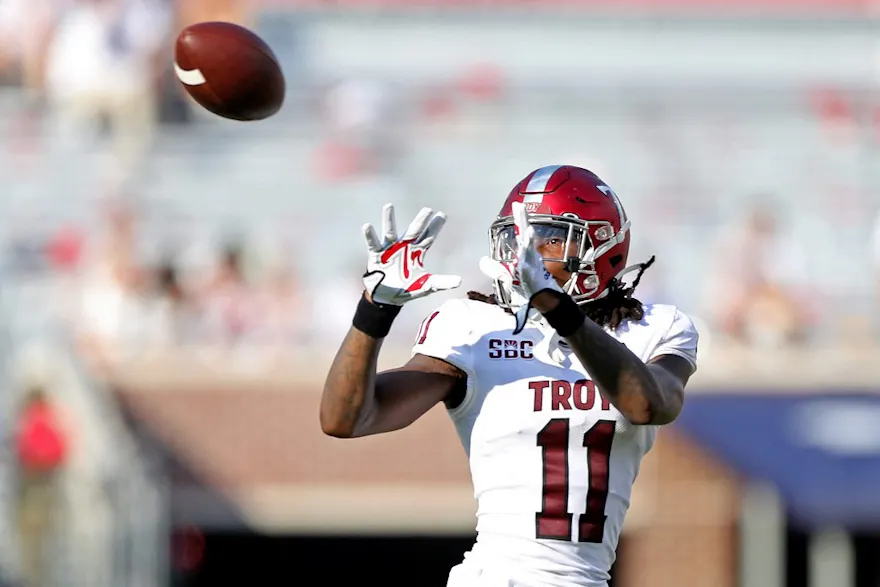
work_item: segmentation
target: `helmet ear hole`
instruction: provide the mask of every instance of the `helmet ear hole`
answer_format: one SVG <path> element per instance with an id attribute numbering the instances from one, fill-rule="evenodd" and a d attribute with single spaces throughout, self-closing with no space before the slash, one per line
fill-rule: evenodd
<path id="1" fill-rule="evenodd" d="M 621 263 L 623 259 L 623 255 L 615 255 L 609 259 L 610 263 L 612 267 L 616 267 Z"/>

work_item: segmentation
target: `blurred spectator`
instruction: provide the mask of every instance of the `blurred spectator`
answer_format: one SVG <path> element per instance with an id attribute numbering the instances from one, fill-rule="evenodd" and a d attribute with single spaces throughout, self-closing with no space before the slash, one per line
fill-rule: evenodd
<path id="1" fill-rule="evenodd" d="M 327 132 L 326 141 L 318 152 L 318 174 L 327 179 L 346 179 L 354 176 L 388 170 L 399 153 L 398 125 L 394 124 L 395 108 L 390 94 L 384 85 L 375 80 L 345 79 L 331 85 L 324 94 L 321 108 Z"/>
<path id="2" fill-rule="evenodd" d="M 879 211 L 873 225 L 871 246 L 873 265 L 872 263 L 874 278 L 875 276 L 876 294 L 880 300 L 880 213 Z"/>
<path id="3" fill-rule="evenodd" d="M 708 309 L 721 333 L 741 342 L 763 346 L 770 346 L 800 342 L 806 337 L 807 317 L 798 295 L 806 277 L 805 264 L 797 244 L 788 235 L 780 231 L 777 216 L 764 205 L 751 209 L 744 223 L 723 234 L 709 266 L 709 286 Z"/>
<path id="4" fill-rule="evenodd" d="M 167 42 L 170 29 L 170 11 L 162 0 L 75 0 L 74 4 L 62 17 L 54 33 L 48 52 L 46 78 L 47 96 L 60 128 L 76 137 L 82 134 L 108 128 L 113 138 L 113 153 L 123 168 L 130 171 L 139 162 L 151 144 L 157 117 L 157 88 L 167 57 Z"/>
<path id="5" fill-rule="evenodd" d="M 471 66 L 462 74 L 460 81 L 460 89 L 464 95 L 475 101 L 490 102 L 496 101 L 501 98 L 505 90 L 506 80 L 502 69 L 489 63 L 479 63 Z"/>
<path id="6" fill-rule="evenodd" d="M 84 236 L 81 230 L 74 226 L 62 226 L 51 234 L 46 245 L 46 253 L 51 267 L 55 270 L 61 272 L 74 272 L 80 263 L 84 241 Z"/>
<path id="7" fill-rule="evenodd" d="M 334 277 L 321 284 L 320 295 L 312 296 L 312 305 L 310 309 L 311 326 L 315 340 L 321 345 L 336 345 L 343 339 L 351 326 L 351 319 L 364 289 L 363 278 L 365 262 L 362 258 L 354 258 L 333 273 Z"/>
<path id="8" fill-rule="evenodd" d="M 7 84 L 21 85 L 26 91 L 26 96 L 32 100 L 42 96 L 46 53 L 52 30 L 58 14 L 69 4 L 69 0 L 3 0 L 0 4 L 0 36 L 3 40 L 0 50 L 0 75 Z"/>
<path id="9" fill-rule="evenodd" d="M 27 587 L 43 587 L 48 585 L 46 574 L 46 555 L 53 533 L 61 491 L 59 475 L 66 461 L 68 453 L 68 439 L 59 414 L 43 389 L 35 386 L 28 391 L 18 418 L 15 438 L 18 462 L 19 480 L 18 505 L 18 526 L 23 573 Z"/>
<path id="10" fill-rule="evenodd" d="M 831 87 L 822 87 L 813 89 L 810 95 L 811 103 L 814 114 L 827 138 L 837 145 L 844 144 L 858 139 L 859 122 L 855 105 L 851 96 L 844 89 Z"/>
<path id="11" fill-rule="evenodd" d="M 143 303 L 144 276 L 134 259 L 135 239 L 135 219 L 133 211 L 125 208 L 113 208 L 107 214 L 108 231 L 93 253 L 83 284 L 77 326 L 81 348 L 96 368 L 106 367 L 121 355 L 132 353 L 144 334 L 146 316 Z"/>
<path id="12" fill-rule="evenodd" d="M 245 277 L 243 247 L 238 242 L 230 242 L 223 248 L 218 266 L 200 296 L 209 342 L 227 345 L 234 345 L 244 340 L 253 330 L 257 323 L 258 316 L 253 293 Z"/>
<path id="13" fill-rule="evenodd" d="M 273 350 L 278 351 L 304 344 L 304 330 L 307 314 L 303 305 L 298 281 L 292 269 L 279 260 L 268 270 L 267 281 L 258 298 L 259 326 L 259 342 L 268 346 Z"/>
<path id="14" fill-rule="evenodd" d="M 170 346 L 186 344 L 194 341 L 197 333 L 198 326 L 196 309 L 190 296 L 183 286 L 175 264 L 170 260 L 160 264 L 155 273 L 155 292 L 148 312 L 153 322 L 144 334 L 149 337 L 148 343 L 152 346 Z"/>

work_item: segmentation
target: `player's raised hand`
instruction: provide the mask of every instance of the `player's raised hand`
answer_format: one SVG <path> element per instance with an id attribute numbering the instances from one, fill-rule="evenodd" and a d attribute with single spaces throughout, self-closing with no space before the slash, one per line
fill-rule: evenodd
<path id="1" fill-rule="evenodd" d="M 517 233 L 517 252 L 514 260 L 503 263 L 488 257 L 481 258 L 480 267 L 484 274 L 507 284 L 514 302 L 519 307 L 516 313 L 516 324 L 515 333 L 519 333 L 525 326 L 531 307 L 531 299 L 541 291 L 550 290 L 563 293 L 562 289 L 544 265 L 544 260 L 538 251 L 535 239 L 535 231 L 529 220 L 525 206 L 521 203 L 513 203 L 512 210 Z"/>
<path id="2" fill-rule="evenodd" d="M 516 265 L 516 273 L 526 298 L 530 299 L 539 292 L 548 289 L 562 293 L 563 291 L 549 271 L 545 267 L 543 258 L 537 249 L 537 244 L 535 240 L 535 231 L 529 220 L 525 205 L 516 201 L 512 206 L 512 211 L 517 232 L 517 241 L 518 247 Z"/>
<path id="3" fill-rule="evenodd" d="M 368 223 L 362 227 L 369 255 L 367 269 L 362 280 L 372 302 L 400 306 L 407 302 L 436 292 L 460 287 L 461 277 L 453 275 L 435 275 L 427 272 L 424 267 L 424 257 L 445 223 L 447 217 L 441 212 L 436 212 L 429 208 L 423 208 L 411 223 L 402 237 L 397 234 L 393 204 L 386 204 L 383 208 L 382 238 L 380 239 L 372 225 Z"/>
<path id="4" fill-rule="evenodd" d="M 528 214 L 524 204 L 517 202 L 512 204 L 512 212 L 517 232 L 517 241 L 518 247 L 515 274 L 520 282 L 525 298 L 530 301 L 516 312 L 516 327 L 514 333 L 520 332 L 525 326 L 534 296 L 543 290 L 548 290 L 565 293 L 550 272 L 546 269 L 543 258 L 537 249 L 537 244 L 535 240 L 535 231 L 528 218 Z"/>

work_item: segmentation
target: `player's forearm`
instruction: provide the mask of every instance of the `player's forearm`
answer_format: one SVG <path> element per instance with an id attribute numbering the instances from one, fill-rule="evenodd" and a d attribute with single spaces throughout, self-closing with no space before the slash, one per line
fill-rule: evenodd
<path id="1" fill-rule="evenodd" d="M 648 365 L 643 362 L 624 345 L 607 334 L 604 330 L 589 319 L 585 319 L 583 325 L 572 335 L 565 338 L 604 397 L 611 403 L 633 424 L 649 424 L 655 421 L 657 416 L 666 412 L 664 395 L 662 389 Z"/>
<path id="2" fill-rule="evenodd" d="M 366 292 L 362 296 L 352 320 L 352 325 L 333 362 L 325 382 L 320 411 L 322 430 L 328 435 L 345 438 L 361 435 L 361 431 L 368 427 L 377 410 L 376 393 L 377 361 L 382 342 L 389 332 L 396 316 L 400 310 L 400 306 L 375 304 Z"/>
<path id="3" fill-rule="evenodd" d="M 580 314 L 574 314 L 580 325 L 574 332 L 564 337 L 605 398 L 610 402 L 633 424 L 648 424 L 654 422 L 655 418 L 666 411 L 663 390 L 649 366 L 624 345 L 606 333 L 604 329 Z M 541 292 L 533 300 L 534 307 L 545 315 L 557 308 L 562 299 L 557 293 Z"/>
<path id="4" fill-rule="evenodd" d="M 368 421 L 375 404 L 375 383 L 378 357 L 383 339 L 372 338 L 352 326 L 335 357 L 325 381 L 320 408 L 320 421 L 323 432 L 333 437 L 349 438 L 357 435 L 358 430 Z"/>

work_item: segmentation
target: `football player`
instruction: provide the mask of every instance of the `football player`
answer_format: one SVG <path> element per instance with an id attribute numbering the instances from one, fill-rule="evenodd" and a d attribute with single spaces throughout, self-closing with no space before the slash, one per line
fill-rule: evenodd
<path id="1" fill-rule="evenodd" d="M 449 300 L 426 317 L 417 334 L 411 359 L 402 367 L 377 373 L 377 358 L 383 341 L 402 306 L 408 301 L 461 285 L 458 276 L 428 274 L 423 265 L 426 253 L 446 220 L 444 214 L 423 208 L 401 238 L 396 231 L 392 206 L 385 206 L 382 237 L 368 224 L 364 228 L 369 257 L 363 297 L 326 379 L 320 410 L 321 426 L 327 435 L 350 439 L 404 428 L 443 401 L 468 455 L 478 511 L 476 544 L 449 574 L 448 587 L 605 587 L 641 460 L 654 443 L 659 427 L 675 420 L 682 407 L 686 382 L 695 370 L 698 335 L 691 320 L 672 305 L 644 305 L 631 295 L 648 263 L 627 266 L 631 225 L 616 193 L 591 171 L 571 166 L 550 166 L 533 171 L 512 189 L 489 232 L 491 252 L 479 265 L 494 281 L 494 295 L 471 292 L 466 299 Z M 622 279 L 633 270 L 638 274 L 629 286 Z"/>

